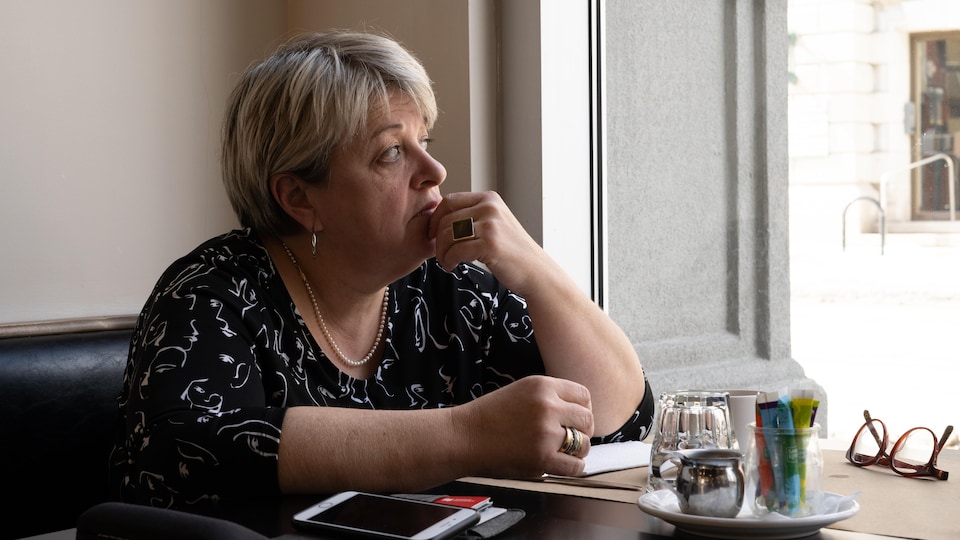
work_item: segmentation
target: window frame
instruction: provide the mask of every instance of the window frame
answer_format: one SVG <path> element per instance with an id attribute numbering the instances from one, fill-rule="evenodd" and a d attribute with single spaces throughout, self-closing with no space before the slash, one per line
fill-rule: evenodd
<path id="1" fill-rule="evenodd" d="M 501 191 L 507 203 L 530 233 L 594 300 L 603 308 L 606 289 L 604 245 L 603 123 L 602 64 L 599 59 L 602 52 L 603 0 L 555 0 L 548 6 L 526 1 L 504 2 L 500 5 L 502 131 L 501 135 L 502 179 Z"/>

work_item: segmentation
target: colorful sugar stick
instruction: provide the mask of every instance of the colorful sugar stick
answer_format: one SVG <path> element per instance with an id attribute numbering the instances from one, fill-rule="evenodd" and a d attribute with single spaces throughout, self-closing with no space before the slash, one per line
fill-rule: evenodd
<path id="1" fill-rule="evenodd" d="M 793 415 L 794 424 L 797 429 L 804 428 L 809 428 L 813 426 L 814 404 L 814 391 L 809 389 L 798 389 L 791 392 L 791 407 Z M 798 434 L 797 442 L 798 450 L 798 468 L 800 484 L 800 505 L 806 504 L 806 449 L 810 434 L 804 434 Z"/>
<path id="2" fill-rule="evenodd" d="M 769 456 L 774 486 L 774 490 L 771 497 L 767 499 L 767 508 L 782 507 L 786 500 L 783 469 L 783 452 L 776 435 L 779 426 L 776 410 L 780 395 L 776 392 L 764 392 L 758 398 L 759 411 L 763 419 L 765 441 Z"/>
<path id="3" fill-rule="evenodd" d="M 756 427 L 762 429 L 756 429 L 754 433 L 758 465 L 759 484 L 758 488 L 765 505 L 768 509 L 772 509 L 769 503 L 774 499 L 775 494 L 774 479 L 770 457 L 770 453 L 768 449 L 762 432 L 763 420 L 758 402 L 756 408 Z"/>
<path id="4" fill-rule="evenodd" d="M 786 497 L 785 501 L 788 513 L 792 515 L 800 508 L 800 495 L 799 454 L 789 396 L 780 396 L 777 402 L 776 416 L 783 457 L 783 467 L 782 467 L 784 490 Z"/>
<path id="5" fill-rule="evenodd" d="M 791 392 L 790 403 L 795 428 L 808 428 L 812 426 L 813 410 L 813 390 L 795 390 Z"/>

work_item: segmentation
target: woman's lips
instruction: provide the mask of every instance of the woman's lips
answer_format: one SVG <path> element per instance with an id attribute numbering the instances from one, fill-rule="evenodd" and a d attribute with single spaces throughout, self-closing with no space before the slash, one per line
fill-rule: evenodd
<path id="1" fill-rule="evenodd" d="M 436 209 L 439 205 L 440 201 L 432 201 L 425 206 L 414 216 L 415 220 L 417 218 L 423 217 L 427 218 L 425 222 L 425 232 L 428 239 L 432 239 L 430 231 L 431 227 L 431 217 L 435 212 Z"/>
<path id="2" fill-rule="evenodd" d="M 439 204 L 439 202 L 431 202 L 420 210 L 416 215 L 416 217 L 426 216 L 428 217 L 432 215 Z"/>

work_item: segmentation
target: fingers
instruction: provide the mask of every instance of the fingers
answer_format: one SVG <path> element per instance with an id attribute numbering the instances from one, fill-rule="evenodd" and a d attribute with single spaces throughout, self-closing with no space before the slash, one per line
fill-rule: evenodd
<path id="1" fill-rule="evenodd" d="M 585 465 L 583 459 L 590 452 L 590 438 L 595 430 L 589 390 L 584 386 L 569 380 L 545 377 L 528 377 L 522 382 L 544 384 L 544 398 L 556 400 L 554 406 L 546 409 L 541 421 L 549 427 L 544 433 L 543 438 L 536 446 L 544 452 L 539 473 L 547 473 L 576 476 L 582 473 Z M 537 393 L 538 389 L 529 389 L 530 392 Z"/>
<path id="2" fill-rule="evenodd" d="M 585 456 L 589 448 L 589 439 L 594 433 L 594 422 L 589 391 L 585 386 L 563 379 L 552 379 L 556 384 L 556 394 L 564 403 L 559 419 L 560 431 L 563 441 L 567 437 L 566 428 L 576 429 L 582 440 L 580 447 L 584 450 L 575 452 L 571 455 Z"/>
<path id="3" fill-rule="evenodd" d="M 584 458 L 589 454 L 590 448 L 589 437 L 584 435 L 581 446 L 578 452 L 572 455 L 562 452 L 562 448 L 555 451 L 553 456 L 544 463 L 544 469 L 542 473 L 553 474 L 567 476 L 579 476 L 585 471 L 585 463 Z M 565 441 L 566 434 L 561 438 L 565 439 L 561 443 Z"/>
<path id="4" fill-rule="evenodd" d="M 483 230 L 487 225 L 492 210 L 483 204 L 484 200 L 491 198 L 490 194 L 467 192 L 469 193 L 453 193 L 444 198 L 430 218 L 429 236 L 436 239 L 436 258 L 443 268 L 450 272 L 460 262 L 482 259 L 485 249 L 483 245 L 485 237 Z"/>
<path id="5" fill-rule="evenodd" d="M 568 427 L 575 428 L 588 439 L 593 435 L 594 423 L 589 390 L 581 384 L 565 379 L 539 375 L 524 378 L 512 384 L 519 386 L 528 386 L 522 391 L 532 396 L 538 396 L 543 402 L 543 422 L 552 426 L 548 432 L 551 436 L 556 432 L 558 443 L 556 448 L 560 447 L 559 443 L 566 435 L 564 428 Z"/>
<path id="6" fill-rule="evenodd" d="M 530 281 L 537 281 L 535 277 L 542 268 L 543 251 L 540 245 L 533 240 L 496 192 L 477 192 L 455 193 L 446 196 L 431 216 L 429 231 L 430 236 L 435 239 L 435 253 L 437 260 L 444 269 L 451 271 L 460 262 L 479 261 L 485 264 L 505 286 L 520 294 L 524 293 Z M 469 234 L 455 228 L 455 224 L 462 224 L 466 227 L 465 219 L 470 221 Z"/>
<path id="7" fill-rule="evenodd" d="M 574 427 L 567 426 L 563 426 L 564 432 L 564 437 L 562 442 L 558 451 L 567 455 L 582 457 L 589 453 L 589 437 L 578 429 Z"/>
<path id="8" fill-rule="evenodd" d="M 577 404 L 588 409 L 591 409 L 591 398 L 590 393 L 586 386 L 566 379 L 558 378 L 552 378 L 557 395 L 561 399 L 567 402 Z"/>
<path id="9" fill-rule="evenodd" d="M 490 194 L 478 192 L 465 192 L 461 193 L 452 193 L 444 197 L 440 204 L 436 209 L 431 217 L 429 227 L 429 234 L 431 238 L 441 238 L 445 233 L 452 234 L 452 225 L 454 221 L 468 217 L 473 217 L 476 222 L 480 217 L 477 212 L 470 213 L 473 207 L 485 199 Z"/>
<path id="10" fill-rule="evenodd" d="M 568 475 L 582 474 L 584 466 L 583 459 L 590 451 L 589 440 L 593 433 L 594 425 L 589 391 L 581 385 L 567 380 L 538 375 L 523 378 L 465 405 L 463 411 L 470 411 L 469 418 L 462 423 L 467 432 L 468 448 L 474 453 L 468 459 L 480 469 L 474 473 L 483 476 L 508 477 L 535 477 L 546 473 Z M 566 453 L 562 451 L 568 435 L 567 427 L 578 430 L 580 447 Z"/>
<path id="11" fill-rule="evenodd" d="M 584 458 L 590 453 L 590 436 L 577 428 L 569 426 L 561 426 L 560 445 L 552 457 L 545 462 L 543 473 L 555 474 L 567 476 L 578 476 L 582 474 L 585 468 Z"/>

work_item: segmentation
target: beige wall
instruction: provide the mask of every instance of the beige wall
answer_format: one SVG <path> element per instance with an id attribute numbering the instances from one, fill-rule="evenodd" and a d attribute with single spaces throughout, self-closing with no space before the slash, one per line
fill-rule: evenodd
<path id="1" fill-rule="evenodd" d="M 238 72 L 253 58 L 262 54 L 284 29 L 283 6 L 268 0 L 167 0 L 75 2 L 0 2 L 0 71 L 3 80 L 0 92 L 0 225 L 3 263 L 0 267 L 0 323 L 136 313 L 161 270 L 178 255 L 207 237 L 236 225 L 223 192 L 216 159 L 220 111 Z"/>
<path id="2" fill-rule="evenodd" d="M 471 189 L 471 173 L 478 176 L 478 186 L 493 185 L 489 158 L 471 165 L 469 155 L 493 155 L 492 135 L 470 125 L 468 116 L 485 114 L 468 108 L 470 69 L 484 69 L 469 61 L 468 42 L 479 38 L 467 30 L 470 12 L 478 25 L 489 19 L 490 2 L 415 0 L 344 0 L 317 2 L 301 0 L 124 0 L 24 2 L 1 0 L 0 9 L 0 129 L 0 324 L 137 314 L 159 274 L 173 260 L 207 238 L 237 225 L 221 186 L 217 161 L 221 112 L 225 99 L 244 67 L 279 43 L 289 32 L 336 27 L 384 29 L 411 47 L 422 59 L 435 80 L 442 115 L 431 150 L 446 164 L 450 177 L 445 189 Z"/>
<path id="3" fill-rule="evenodd" d="M 464 0 L 447 1 L 427 0 L 343 0 L 318 2 L 314 0 L 289 0 L 288 23 L 292 32 L 338 28 L 361 29 L 386 32 L 404 44 L 422 61 L 435 84 L 440 117 L 432 133 L 431 153 L 443 162 L 448 174 L 448 180 L 442 188 L 443 192 L 470 190 L 470 146 L 469 31 L 468 2 Z"/>

